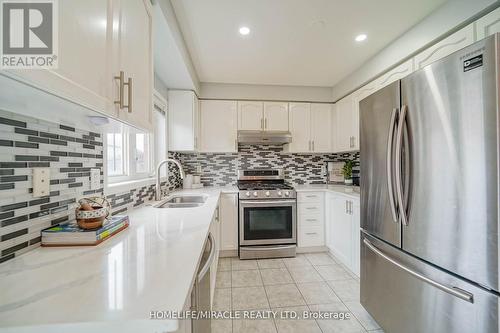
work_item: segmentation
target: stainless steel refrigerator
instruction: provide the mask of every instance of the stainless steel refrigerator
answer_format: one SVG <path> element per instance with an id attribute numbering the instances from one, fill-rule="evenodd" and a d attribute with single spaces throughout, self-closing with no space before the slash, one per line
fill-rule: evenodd
<path id="1" fill-rule="evenodd" d="M 430 65 L 360 101 L 361 224 L 361 303 L 387 333 L 432 332 L 499 332 L 499 156 L 499 107 L 500 34 L 474 44 Z"/>

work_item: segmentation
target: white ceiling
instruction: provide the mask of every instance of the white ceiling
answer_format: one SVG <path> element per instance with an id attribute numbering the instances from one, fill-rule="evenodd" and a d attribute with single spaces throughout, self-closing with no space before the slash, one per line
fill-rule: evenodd
<path id="1" fill-rule="evenodd" d="M 445 2 L 446 0 L 244 0 L 171 0 L 185 40 L 198 75 L 201 82 L 316 86 L 332 86 L 360 66 L 389 43 Z M 250 26 L 251 32 L 249 36 L 243 37 L 238 33 L 239 26 Z M 356 43 L 353 38 L 361 33 L 366 33 L 369 37 L 364 43 Z"/>

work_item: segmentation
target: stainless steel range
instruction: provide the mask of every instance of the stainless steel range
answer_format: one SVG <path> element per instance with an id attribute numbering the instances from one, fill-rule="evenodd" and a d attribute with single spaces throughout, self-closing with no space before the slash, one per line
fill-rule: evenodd
<path id="1" fill-rule="evenodd" d="M 291 257 L 295 256 L 297 240 L 296 193 L 294 189 L 284 181 L 284 174 L 282 169 L 257 169 L 253 170 L 238 170 L 239 203 L 239 255 L 240 259 Z"/>

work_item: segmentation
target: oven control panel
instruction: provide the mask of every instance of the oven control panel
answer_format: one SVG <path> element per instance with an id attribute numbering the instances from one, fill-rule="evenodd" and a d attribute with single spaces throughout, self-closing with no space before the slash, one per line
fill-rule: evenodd
<path id="1" fill-rule="evenodd" d="M 296 198 L 296 192 L 293 190 L 259 190 L 255 191 L 251 190 L 247 191 L 248 190 L 240 190 L 239 193 L 239 200 L 264 199 L 292 199 Z"/>

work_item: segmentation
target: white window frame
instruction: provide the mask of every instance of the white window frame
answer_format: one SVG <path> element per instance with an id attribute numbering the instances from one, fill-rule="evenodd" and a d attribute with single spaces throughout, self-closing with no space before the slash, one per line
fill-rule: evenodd
<path id="1" fill-rule="evenodd" d="M 153 184 L 156 179 L 155 175 L 156 167 L 160 161 L 156 153 L 156 141 L 158 138 L 154 135 L 154 131 L 149 132 L 149 171 L 144 173 L 135 173 L 135 140 L 131 140 L 131 136 L 138 132 L 146 132 L 138 130 L 128 125 L 120 123 L 117 121 L 113 121 L 113 127 L 118 126 L 122 126 L 125 139 L 124 145 L 128 148 L 124 150 L 126 155 L 123 176 L 109 176 L 107 168 L 107 151 L 104 159 L 105 183 L 106 193 L 111 194 L 129 190 L 136 187 Z M 167 102 L 160 93 L 154 90 L 153 99 L 153 112 L 158 112 L 154 109 L 156 104 L 165 114 L 165 156 L 168 156 L 168 117 Z M 104 138 L 104 144 L 107 150 L 107 136 L 105 133 Z M 164 181 L 168 179 L 168 169 L 167 174 L 160 179 Z"/>

